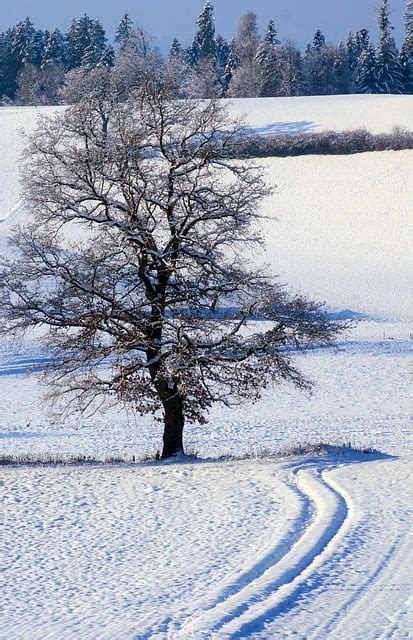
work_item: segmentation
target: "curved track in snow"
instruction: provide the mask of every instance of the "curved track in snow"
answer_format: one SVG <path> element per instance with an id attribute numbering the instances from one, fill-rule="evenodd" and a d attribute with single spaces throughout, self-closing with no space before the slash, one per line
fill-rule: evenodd
<path id="1" fill-rule="evenodd" d="M 253 565 L 247 573 L 234 579 L 215 600 L 213 606 L 187 622 L 174 637 L 185 638 L 236 638 L 247 637 L 268 619 L 273 619 L 288 606 L 301 584 L 310 578 L 313 571 L 318 567 L 334 552 L 347 531 L 352 520 L 352 503 L 345 493 L 329 476 L 330 465 L 317 465 L 313 462 L 297 464 L 291 467 L 292 480 L 287 481 L 291 488 L 297 492 L 304 504 L 296 524 L 296 535 L 277 545 L 267 557 L 267 562 Z M 284 554 L 280 555 L 280 549 L 286 547 Z"/>

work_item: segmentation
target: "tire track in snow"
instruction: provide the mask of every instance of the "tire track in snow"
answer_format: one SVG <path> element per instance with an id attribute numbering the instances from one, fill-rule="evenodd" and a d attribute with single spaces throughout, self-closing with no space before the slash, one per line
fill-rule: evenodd
<path id="1" fill-rule="evenodd" d="M 277 560 L 256 578 L 244 583 L 230 596 L 222 599 L 195 619 L 184 624 L 179 633 L 172 637 L 177 638 L 236 638 L 245 637 L 262 626 L 268 618 L 272 619 L 287 607 L 299 588 L 334 550 L 339 539 L 343 537 L 349 525 L 349 513 L 351 505 L 339 487 L 332 481 L 326 478 L 327 470 L 318 468 L 313 461 L 292 467 L 297 491 L 306 505 L 307 514 L 314 508 L 315 516 L 312 520 L 306 521 L 304 530 L 300 529 L 297 538 L 283 556 Z"/>

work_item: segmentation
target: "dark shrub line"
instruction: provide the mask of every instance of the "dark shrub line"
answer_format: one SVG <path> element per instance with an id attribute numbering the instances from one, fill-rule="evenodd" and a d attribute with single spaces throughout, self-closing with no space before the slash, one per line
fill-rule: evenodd
<path id="1" fill-rule="evenodd" d="M 268 157 L 282 157 L 306 155 L 341 155 L 377 151 L 413 149 L 413 132 L 396 126 L 391 133 L 373 134 L 364 129 L 360 129 L 338 132 L 333 131 L 272 135 L 267 136 L 259 135 L 245 135 L 234 143 L 229 152 L 229 156 L 239 158 Z"/>

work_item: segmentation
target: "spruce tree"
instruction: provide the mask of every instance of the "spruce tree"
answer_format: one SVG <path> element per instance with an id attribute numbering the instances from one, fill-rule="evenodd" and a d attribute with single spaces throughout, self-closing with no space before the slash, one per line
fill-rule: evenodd
<path id="1" fill-rule="evenodd" d="M 213 10 L 213 7 L 208 0 L 197 20 L 197 30 L 195 34 L 192 46 L 192 58 L 195 65 L 206 58 L 214 59 L 216 51 L 215 30 Z"/>
<path id="2" fill-rule="evenodd" d="M 358 58 L 360 57 L 363 51 L 367 50 L 371 43 L 369 31 L 365 27 L 356 32 L 354 37 L 355 47 L 355 53 Z"/>
<path id="3" fill-rule="evenodd" d="M 12 86 L 15 81 L 16 75 L 16 71 L 14 67 L 11 46 L 12 39 L 11 36 L 11 29 L 8 30 L 0 34 L 0 101 L 6 102 L 12 99 Z"/>
<path id="4" fill-rule="evenodd" d="M 81 66 L 93 66 L 101 63 L 108 64 L 113 56 L 112 52 L 107 46 L 105 32 L 99 21 L 91 18 L 85 14 L 81 18 L 72 20 L 67 36 L 67 68 L 72 69 Z"/>
<path id="5" fill-rule="evenodd" d="M 50 64 L 63 64 L 65 60 L 65 51 L 64 38 L 59 29 L 55 29 L 52 31 L 45 31 L 45 43 L 43 56 L 41 64 L 42 68 L 43 68 Z"/>
<path id="6" fill-rule="evenodd" d="M 281 60 L 280 69 L 281 76 L 280 95 L 285 96 L 294 96 L 303 95 L 304 91 L 303 64 L 301 52 L 299 50 L 291 41 L 287 41 L 280 49 L 280 56 Z"/>
<path id="7" fill-rule="evenodd" d="M 315 33 L 313 40 L 312 47 L 313 45 L 314 50 L 319 51 L 323 50 L 322 49 L 325 45 L 325 37 L 319 28 Z"/>
<path id="8" fill-rule="evenodd" d="M 400 52 L 400 61 L 402 76 L 403 92 L 407 94 L 413 94 L 413 0 L 407 3 L 405 15 L 405 39 Z"/>
<path id="9" fill-rule="evenodd" d="M 236 51 L 234 40 L 230 40 L 229 47 L 228 56 L 224 71 L 222 78 L 223 95 L 226 95 L 233 77 L 240 63 L 239 57 Z"/>
<path id="10" fill-rule="evenodd" d="M 24 64 L 30 63 L 33 58 L 34 52 L 34 43 L 36 31 L 30 19 L 28 17 L 20 21 L 14 26 L 6 31 L 3 35 L 3 55 L 5 64 L 1 70 L 3 89 L 4 94 L 11 100 L 14 100 L 18 86 L 18 77 L 23 68 Z"/>
<path id="11" fill-rule="evenodd" d="M 171 60 L 178 59 L 182 59 L 183 55 L 183 50 L 181 45 L 177 39 L 178 38 L 174 38 L 171 44 L 170 51 L 169 49 L 168 59 Z"/>
<path id="12" fill-rule="evenodd" d="M 354 72 L 358 62 L 358 57 L 356 47 L 355 38 L 352 32 L 350 32 L 347 38 L 346 45 L 348 64 L 351 72 Z"/>
<path id="13" fill-rule="evenodd" d="M 274 23 L 271 19 L 268 24 L 265 36 L 263 41 L 257 49 L 256 57 L 259 67 L 259 84 L 260 82 L 259 92 L 260 96 L 265 97 L 275 96 L 279 94 L 281 82 L 280 59 L 277 48 L 278 43 L 277 34 Z"/>
<path id="14" fill-rule="evenodd" d="M 116 30 L 115 39 L 115 43 L 118 44 L 120 49 L 123 49 L 130 40 L 132 35 L 133 27 L 133 21 L 126 12 L 122 18 Z"/>
<path id="15" fill-rule="evenodd" d="M 333 59 L 332 70 L 332 78 L 331 85 L 332 93 L 340 95 L 351 93 L 352 87 L 352 78 L 350 70 L 346 47 L 344 43 L 340 43 L 337 47 L 332 47 L 331 50 Z"/>
<path id="16" fill-rule="evenodd" d="M 356 86 L 356 82 L 357 68 L 360 62 L 362 53 L 368 49 L 371 43 L 369 32 L 367 29 L 363 28 L 355 32 L 355 34 L 350 33 L 348 37 L 346 45 L 347 61 L 350 76 L 349 81 L 351 90 L 357 91 Z"/>
<path id="17" fill-rule="evenodd" d="M 398 94 L 403 92 L 402 75 L 402 71 L 399 58 L 399 54 L 393 37 L 390 35 L 393 28 L 390 23 L 388 0 L 383 0 L 379 15 L 379 22 L 380 40 L 377 58 L 377 74 L 378 92 L 386 94 Z"/>
<path id="18" fill-rule="evenodd" d="M 220 92 L 223 97 L 225 95 L 228 88 L 228 85 L 226 79 L 226 71 L 229 59 L 230 53 L 230 46 L 228 42 L 219 34 L 216 38 L 216 75 L 220 88 Z"/>
<path id="19" fill-rule="evenodd" d="M 379 88 L 377 78 L 377 62 L 376 53 L 374 45 L 370 43 L 366 50 L 363 51 L 361 55 L 356 69 L 355 78 L 355 89 L 357 93 L 361 93 L 372 94 L 379 93 Z"/>
<path id="20" fill-rule="evenodd" d="M 329 56 L 326 45 L 324 36 L 320 30 L 316 30 L 312 43 L 307 45 L 305 56 L 305 72 L 306 92 L 310 95 L 324 95 L 329 93 L 328 85 L 329 81 L 328 77 L 333 63 L 332 60 L 328 60 Z"/>

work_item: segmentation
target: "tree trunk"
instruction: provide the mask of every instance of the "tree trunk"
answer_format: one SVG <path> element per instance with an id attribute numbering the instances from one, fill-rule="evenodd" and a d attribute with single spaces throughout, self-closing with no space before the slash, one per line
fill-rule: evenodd
<path id="1" fill-rule="evenodd" d="M 161 458 L 165 459 L 183 452 L 183 438 L 184 418 L 182 397 L 177 392 L 164 401 L 163 400 L 164 412 L 164 423 L 163 448 Z"/>

